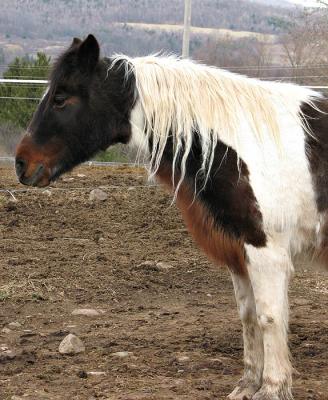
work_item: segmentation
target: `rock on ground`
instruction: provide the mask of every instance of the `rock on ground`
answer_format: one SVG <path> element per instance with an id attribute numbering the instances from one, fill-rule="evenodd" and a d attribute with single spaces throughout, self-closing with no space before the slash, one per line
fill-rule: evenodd
<path id="1" fill-rule="evenodd" d="M 104 312 L 93 309 L 75 309 L 72 311 L 72 315 L 90 316 L 91 317 L 100 316 Z"/>
<path id="2" fill-rule="evenodd" d="M 18 322 L 12 322 L 8 324 L 8 327 L 11 329 L 17 329 L 21 327 L 22 325 Z"/>
<path id="3" fill-rule="evenodd" d="M 165 262 L 157 262 L 156 264 L 156 268 L 157 266 L 158 270 L 161 270 L 166 271 L 171 269 L 174 267 L 170 264 Z"/>
<path id="4" fill-rule="evenodd" d="M 14 359 L 16 356 L 16 354 L 11 350 L 5 346 L 1 346 L 3 347 L 0 347 L 0 362 Z"/>
<path id="5" fill-rule="evenodd" d="M 112 353 L 111 355 L 118 358 L 125 358 L 130 356 L 134 353 L 126 351 L 120 351 L 118 352 Z"/>
<path id="6" fill-rule="evenodd" d="M 108 198 L 108 194 L 100 189 L 94 189 L 90 192 L 89 199 L 91 201 L 104 201 Z"/>
<path id="7" fill-rule="evenodd" d="M 62 354 L 68 354 L 72 355 L 73 354 L 77 354 L 85 351 L 85 347 L 83 343 L 77 336 L 73 334 L 68 334 L 62 341 L 59 346 L 59 353 Z"/>

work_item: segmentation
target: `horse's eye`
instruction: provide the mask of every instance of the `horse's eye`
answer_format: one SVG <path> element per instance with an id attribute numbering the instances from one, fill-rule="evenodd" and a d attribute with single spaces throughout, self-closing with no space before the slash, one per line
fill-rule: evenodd
<path id="1" fill-rule="evenodd" d="M 54 106 L 57 108 L 64 108 L 68 99 L 69 98 L 65 95 L 61 95 L 56 95 L 54 98 Z"/>

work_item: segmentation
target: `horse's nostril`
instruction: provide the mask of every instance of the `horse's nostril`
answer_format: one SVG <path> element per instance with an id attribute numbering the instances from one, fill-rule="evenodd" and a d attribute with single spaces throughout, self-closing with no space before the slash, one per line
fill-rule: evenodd
<path id="1" fill-rule="evenodd" d="M 16 159 L 15 165 L 16 171 L 17 176 L 20 177 L 23 175 L 27 168 L 27 162 L 25 160 L 21 159 Z"/>

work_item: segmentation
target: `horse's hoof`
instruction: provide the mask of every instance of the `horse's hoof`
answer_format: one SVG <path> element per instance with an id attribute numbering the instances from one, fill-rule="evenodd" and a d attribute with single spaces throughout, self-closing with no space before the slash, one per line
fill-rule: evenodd
<path id="1" fill-rule="evenodd" d="M 249 400 L 253 399 L 253 395 L 257 392 L 258 388 L 253 385 L 249 385 L 251 386 L 245 387 L 237 386 L 233 391 L 228 397 L 229 400 Z"/>
<path id="2" fill-rule="evenodd" d="M 269 390 L 266 388 L 262 387 L 252 398 L 252 400 L 293 400 L 293 397 L 289 389 L 279 389 L 275 391 Z"/>
<path id="3" fill-rule="evenodd" d="M 275 394 L 271 394 L 266 392 L 265 393 L 261 393 L 261 391 L 260 391 L 253 396 L 252 400 L 282 400 L 279 396 Z"/>

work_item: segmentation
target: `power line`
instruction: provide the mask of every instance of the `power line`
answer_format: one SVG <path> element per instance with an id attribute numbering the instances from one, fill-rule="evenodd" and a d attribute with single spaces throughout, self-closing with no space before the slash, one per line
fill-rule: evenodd
<path id="1" fill-rule="evenodd" d="M 229 66 L 220 66 L 221 68 L 236 69 L 245 69 L 243 68 L 250 69 L 252 68 L 256 69 L 260 68 L 261 69 L 302 69 L 323 68 L 328 67 L 328 64 L 315 64 L 311 65 L 305 64 L 307 65 L 288 66 L 290 65 L 260 65 L 262 66 L 254 65 L 247 65 L 235 66 L 237 65 Z M 22 70 L 26 69 L 28 70 L 39 69 L 43 69 L 47 70 L 52 68 L 50 67 L 38 67 L 34 66 L 26 67 L 20 67 L 16 66 L 12 69 Z M 3 65 L 0 64 L 0 68 L 10 68 L 14 66 L 10 65 L 11 64 Z"/>
<path id="2" fill-rule="evenodd" d="M 262 66 L 254 65 L 244 65 L 238 66 L 234 65 L 226 66 L 220 66 L 220 68 L 231 69 L 303 69 L 324 68 L 328 68 L 328 64 L 324 63 L 323 64 L 303 65 L 292 66 L 288 65 L 260 65 Z M 10 64 L 0 64 L 0 68 L 4 68 L 8 69 L 11 68 L 15 70 L 50 70 L 51 66 L 47 67 L 43 66 L 37 67 L 39 66 L 14 66 Z"/>
<path id="3" fill-rule="evenodd" d="M 0 96 L 0 101 L 1 99 L 8 100 L 26 100 L 39 101 L 43 98 L 31 97 L 25 97 L 7 96 Z M 305 85 L 301 87 L 303 87 L 311 89 L 328 89 L 328 86 L 316 86 L 310 85 L 312 86 L 306 85 Z M 274 82 L 276 81 L 271 81 Z"/>
<path id="4" fill-rule="evenodd" d="M 40 87 L 44 84 L 48 84 L 48 82 L 49 81 L 40 79 L 41 80 L 35 79 L 8 79 L 0 78 L 0 84 L 5 84 L 7 88 L 8 87 L 10 86 L 15 87 L 14 85 L 6 85 L 10 83 L 15 84 L 24 85 L 24 87 L 33 87 L 29 85 L 33 84 L 40 85 Z M 314 78 L 318 79 L 321 78 L 328 78 L 328 75 L 301 75 L 297 76 L 268 76 L 258 77 L 258 79 L 297 79 Z M 34 86 L 38 88 L 39 88 L 38 86 Z"/>
<path id="5" fill-rule="evenodd" d="M 218 68 L 229 69 L 253 69 L 257 70 L 257 69 L 261 70 L 265 70 L 274 69 L 274 70 L 279 69 L 292 69 L 296 70 L 305 69 L 317 69 L 328 68 L 328 64 L 318 64 L 314 65 L 298 65 L 297 67 L 284 65 L 278 65 L 258 66 L 253 66 L 255 65 L 249 66 L 221 66 Z"/>

